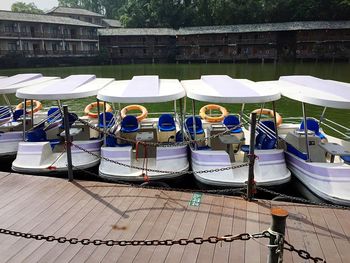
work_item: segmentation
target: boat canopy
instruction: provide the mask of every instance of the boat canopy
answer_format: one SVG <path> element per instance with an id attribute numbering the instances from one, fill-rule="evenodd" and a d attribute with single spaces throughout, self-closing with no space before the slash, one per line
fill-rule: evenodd
<path id="1" fill-rule="evenodd" d="M 74 99 L 83 98 L 91 96 L 96 96 L 98 90 L 103 88 L 114 80 L 113 78 L 98 78 L 94 75 L 72 75 L 63 79 L 59 79 L 51 81 L 48 83 L 42 83 L 17 90 L 16 96 L 19 98 L 26 99 L 51 100 Z"/>
<path id="2" fill-rule="evenodd" d="M 17 89 L 27 86 L 27 83 L 30 83 L 30 81 L 41 79 L 43 78 L 42 74 L 36 73 L 32 73 L 28 74 L 19 74 L 9 77 L 0 77 L 0 94 L 7 94 L 16 93 Z"/>
<path id="3" fill-rule="evenodd" d="M 145 76 L 135 76 L 130 80 L 115 81 L 110 84 L 106 87 L 98 92 L 97 98 L 104 101 L 108 102 L 125 103 L 149 103 L 164 102 L 176 100 L 185 97 L 186 93 L 179 80 L 175 79 L 159 79 L 159 76 L 151 75 Z"/>
<path id="4" fill-rule="evenodd" d="M 261 103 L 275 101 L 281 97 L 280 92 L 277 88 L 269 87 L 259 87 L 255 82 L 245 79 L 234 79 L 226 75 L 206 75 L 201 77 L 201 79 L 195 80 L 186 80 L 181 82 L 185 89 L 188 97 L 200 101 L 204 101 L 218 103 Z"/>
<path id="5" fill-rule="evenodd" d="M 302 75 L 297 75 L 293 76 L 282 76 L 279 78 L 278 85 L 281 91 L 282 95 L 291 99 L 306 103 L 320 106 L 344 109 L 350 109 L 350 84 L 342 82 L 330 80 L 326 80 L 318 78 L 312 76 Z"/>

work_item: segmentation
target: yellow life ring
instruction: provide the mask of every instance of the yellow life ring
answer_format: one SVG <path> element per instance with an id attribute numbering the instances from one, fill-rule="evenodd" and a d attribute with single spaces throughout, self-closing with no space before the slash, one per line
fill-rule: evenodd
<path id="1" fill-rule="evenodd" d="M 89 104 L 85 107 L 84 111 L 85 115 L 89 116 L 91 118 L 97 118 L 98 116 L 98 114 L 91 111 L 92 109 L 97 107 L 97 102 L 94 102 Z M 106 105 L 106 112 L 112 112 L 112 108 L 107 102 Z M 104 103 L 104 102 L 99 102 L 99 104 L 102 108 Z"/>
<path id="2" fill-rule="evenodd" d="M 147 109 L 144 106 L 140 105 L 129 105 L 125 107 L 121 110 L 121 117 L 124 118 L 127 114 L 128 111 L 135 110 L 140 110 L 141 112 L 141 114 L 137 116 L 136 117 L 138 121 L 139 122 L 145 118 L 147 117 L 148 113 Z"/>
<path id="3" fill-rule="evenodd" d="M 199 114 L 201 118 L 209 122 L 218 122 L 223 121 L 224 117 L 225 117 L 228 115 L 228 111 L 223 107 L 219 105 L 213 104 L 209 104 L 204 106 L 200 109 L 200 110 Z M 221 114 L 220 116 L 208 116 L 205 112 L 209 110 L 218 110 L 222 113 Z"/>
<path id="4" fill-rule="evenodd" d="M 264 115 L 268 115 L 272 118 L 274 118 L 274 114 L 273 110 L 269 109 L 262 109 L 258 108 L 260 109 L 256 109 L 252 111 L 252 113 L 256 113 L 260 115 L 260 114 Z M 282 123 L 282 118 L 280 114 L 276 112 L 276 121 L 277 127 L 281 125 Z"/>
<path id="5" fill-rule="evenodd" d="M 40 101 L 34 100 L 33 101 L 34 105 L 35 105 L 33 109 L 33 113 L 35 113 L 39 111 L 41 108 L 42 110 L 42 105 Z M 15 109 L 18 110 L 23 108 L 23 104 L 25 103 L 22 102 L 18 104 Z M 26 106 L 28 110 L 28 107 L 31 107 L 31 100 L 27 100 L 26 102 Z M 28 114 L 32 114 L 32 111 L 30 110 L 26 112 L 28 112 Z"/>

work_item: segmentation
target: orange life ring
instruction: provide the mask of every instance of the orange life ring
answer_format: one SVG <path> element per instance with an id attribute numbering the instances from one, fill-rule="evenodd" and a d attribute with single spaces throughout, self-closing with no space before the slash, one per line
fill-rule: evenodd
<path id="1" fill-rule="evenodd" d="M 272 118 L 274 118 L 274 114 L 273 110 L 269 109 L 262 109 L 258 108 L 260 109 L 256 109 L 252 111 L 252 113 L 256 113 L 260 115 L 260 114 L 267 115 L 268 115 Z M 277 127 L 281 125 L 282 123 L 282 118 L 280 114 L 276 112 L 276 121 Z"/>
<path id="2" fill-rule="evenodd" d="M 97 118 L 98 116 L 98 114 L 91 111 L 92 109 L 97 107 L 97 102 L 94 102 L 89 104 L 85 107 L 84 111 L 85 115 L 87 115 L 91 118 Z M 106 105 L 106 112 L 112 112 L 112 108 L 107 102 Z M 103 107 L 104 102 L 99 102 L 99 105 Z"/>
<path id="3" fill-rule="evenodd" d="M 128 111 L 135 110 L 140 110 L 141 112 L 141 114 L 137 116 L 136 117 L 138 121 L 139 122 L 145 118 L 147 117 L 148 113 L 147 109 L 144 106 L 140 105 L 129 105 L 125 107 L 121 110 L 121 117 L 124 118 L 127 114 Z"/>
<path id="4" fill-rule="evenodd" d="M 26 106 L 28 110 L 28 107 L 31 107 L 31 101 L 33 101 L 34 105 L 35 105 L 33 109 L 33 113 L 35 113 L 39 111 L 41 108 L 42 110 L 42 105 L 40 101 L 34 100 L 27 100 L 26 102 Z M 22 102 L 20 103 L 16 106 L 16 110 L 22 109 L 23 108 L 23 104 L 25 103 Z M 32 112 L 30 109 L 29 111 L 27 110 L 28 114 L 32 114 Z"/>
<path id="5" fill-rule="evenodd" d="M 210 104 L 203 106 L 200 110 L 199 114 L 201 118 L 209 122 L 218 122 L 223 121 L 224 117 L 228 115 L 228 111 L 223 107 L 219 105 L 213 104 Z M 209 110 L 218 110 L 222 113 L 221 114 L 220 116 L 210 116 L 206 114 L 206 110 L 207 112 Z"/>

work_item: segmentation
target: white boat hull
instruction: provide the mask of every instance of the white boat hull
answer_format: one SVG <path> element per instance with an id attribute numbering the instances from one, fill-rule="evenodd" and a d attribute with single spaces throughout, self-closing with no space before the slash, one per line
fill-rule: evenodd
<path id="1" fill-rule="evenodd" d="M 67 156 L 66 152 L 62 150 L 57 152 L 53 151 L 49 142 L 20 142 L 19 144 L 16 158 L 12 164 L 12 169 L 17 172 L 35 173 L 64 172 L 68 170 L 67 163 Z M 81 169 L 87 169 L 96 166 L 100 162 L 99 158 L 91 154 L 85 152 L 73 146 L 71 147 L 72 156 L 72 163 L 74 167 Z M 92 153 L 99 155 L 100 151 L 101 140 L 91 140 L 87 141 L 75 141 L 74 144 L 76 144 Z"/>
<path id="2" fill-rule="evenodd" d="M 290 153 L 286 152 L 286 159 L 288 167 L 292 172 L 308 189 L 321 198 L 335 204 L 344 205 L 350 205 L 350 165 L 342 163 L 328 163 L 308 162 Z"/>
<path id="3" fill-rule="evenodd" d="M 16 155 L 18 148 L 18 146 L 19 142 L 23 141 L 23 132 L 21 131 L 11 131 L 13 132 L 8 132 L 0 133 L 0 156 L 11 156 Z"/>
<path id="4" fill-rule="evenodd" d="M 248 179 L 248 174 L 249 166 L 244 166 L 239 168 L 225 169 L 226 167 L 237 166 L 243 164 L 242 162 L 237 162 L 231 163 L 228 153 L 224 151 L 196 150 L 191 150 L 192 169 L 193 169 L 195 178 L 200 182 L 206 185 L 224 187 L 245 187 Z M 291 174 L 286 165 L 283 150 L 281 149 L 275 149 L 271 150 L 256 150 L 255 153 L 258 157 L 255 162 L 254 169 L 254 179 L 258 186 L 273 187 L 280 186 L 289 182 L 291 178 Z M 205 172 L 201 171 L 217 169 L 219 171 Z"/>
<path id="5" fill-rule="evenodd" d="M 189 168 L 189 164 L 187 156 L 187 146 L 161 147 L 157 147 L 156 158 L 140 158 L 136 159 L 131 146 L 127 146 L 125 147 L 101 147 L 101 156 L 109 159 L 115 162 L 111 162 L 102 158 L 99 168 L 99 173 L 100 177 L 110 180 L 119 181 L 144 182 L 145 180 L 144 176 L 146 173 L 150 181 L 175 179 L 185 175 L 181 172 L 186 172 Z M 145 169 L 130 168 L 130 166 L 136 167 Z M 155 171 L 146 171 L 146 169 Z"/>

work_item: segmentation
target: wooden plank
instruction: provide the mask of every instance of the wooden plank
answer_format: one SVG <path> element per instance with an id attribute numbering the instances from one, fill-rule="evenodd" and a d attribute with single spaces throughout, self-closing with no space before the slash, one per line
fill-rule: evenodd
<path id="1" fill-rule="evenodd" d="M 199 207 L 195 220 L 195 222 L 192 228 L 190 235 L 191 238 L 200 237 L 204 237 L 205 230 L 206 228 L 209 215 L 209 213 L 212 203 L 214 199 L 213 195 L 204 194 L 206 195 L 203 195 L 201 204 Z M 197 258 L 201 245 L 190 244 L 185 247 L 181 260 L 181 262 L 188 262 L 188 263 L 197 261 Z"/>
<path id="2" fill-rule="evenodd" d="M 206 228 L 204 233 L 204 237 L 215 236 L 217 236 L 219 228 L 221 216 L 223 209 L 224 201 L 224 197 L 222 196 L 215 196 L 210 208 L 209 215 L 207 222 Z M 202 262 L 207 261 L 212 262 L 214 254 L 215 246 L 215 244 L 205 243 L 204 244 L 200 246 L 200 248 L 197 259 L 198 262 Z"/>
<path id="3" fill-rule="evenodd" d="M 259 233 L 259 222 L 258 205 L 254 202 L 248 202 L 247 205 L 246 232 L 250 234 Z M 246 241 L 245 258 L 246 262 L 248 262 L 255 263 L 253 262 L 259 263 L 261 262 L 260 247 L 259 243 L 252 240 L 248 240 L 250 241 Z M 254 253 L 251 252 L 254 251 Z"/>
<path id="4" fill-rule="evenodd" d="M 136 209 L 140 208 L 143 203 L 142 195 L 144 194 L 145 189 L 137 189 L 129 188 L 130 193 L 125 195 L 122 202 L 118 208 L 121 212 L 116 214 L 109 219 L 107 226 L 99 230 L 96 236 L 96 238 L 107 240 L 111 239 L 115 240 L 120 236 L 122 231 L 126 231 L 131 223 L 134 214 L 127 211 L 130 209 Z M 110 249 L 110 247 L 104 246 L 97 246 L 92 252 L 86 262 L 101 262 Z M 118 226 L 115 230 L 112 226 Z"/>
<path id="5" fill-rule="evenodd" d="M 333 239 L 329 228 L 324 219 L 323 214 L 328 209 L 326 208 L 313 207 L 309 207 L 309 211 L 317 237 L 323 253 L 327 262 L 332 262 L 336 263 L 338 262 L 342 262 L 341 258 L 339 254 Z M 332 220 L 335 222 L 336 224 L 336 220 Z M 350 249 L 350 245 L 349 243 L 349 247 Z"/>
<path id="6" fill-rule="evenodd" d="M 220 222 L 218 233 L 218 237 L 219 236 L 229 235 L 233 233 L 233 216 L 235 204 L 235 198 L 229 197 L 224 197 L 224 204 L 221 217 Z M 230 254 L 230 243 L 223 242 L 219 242 L 221 243 L 216 244 L 214 253 L 213 262 L 229 262 L 230 260 L 229 256 Z"/>
<path id="7" fill-rule="evenodd" d="M 46 235 L 65 236 L 74 226 L 78 222 L 91 210 L 96 201 L 93 196 L 87 194 L 76 185 L 74 190 L 80 192 L 72 197 L 67 203 L 68 205 L 61 209 L 61 216 L 55 218 L 47 225 L 42 225 L 43 229 L 42 228 L 41 233 Z M 32 253 L 24 260 L 27 262 L 37 262 L 44 257 L 46 253 L 47 253 L 57 245 L 61 245 L 56 243 L 43 242 L 32 249 Z M 94 194 L 98 194 L 103 188 L 97 188 Z"/>
<path id="8" fill-rule="evenodd" d="M 147 237 L 147 240 L 160 240 L 164 231 L 167 226 L 168 222 L 176 210 L 183 210 L 184 206 L 180 203 L 183 193 L 179 192 L 170 192 L 168 197 L 161 213 L 156 221 Z M 150 259 L 153 253 L 156 248 L 155 246 L 142 246 L 136 256 L 133 262 L 140 263 L 149 262 Z"/>
<path id="9" fill-rule="evenodd" d="M 350 240 L 349 238 L 344 231 L 342 224 L 341 225 L 342 221 L 350 221 L 348 220 L 344 220 L 344 218 L 349 218 L 350 214 L 350 211 L 345 211 L 343 212 L 347 212 L 347 217 L 342 218 L 339 220 L 337 213 L 339 209 L 326 209 L 322 214 L 329 229 L 332 237 L 338 250 L 342 260 L 342 262 L 346 262 L 350 257 L 350 250 L 349 248 Z M 350 228 L 348 228 L 348 231 L 350 231 Z"/>
<path id="10" fill-rule="evenodd" d="M 246 211 L 247 207 L 247 202 L 243 200 L 236 199 L 234 210 L 233 223 L 233 234 L 235 235 L 240 234 L 245 231 L 246 227 L 246 219 L 247 213 Z M 245 261 L 245 252 L 246 242 L 244 241 L 235 241 L 237 242 L 232 242 L 230 248 L 230 259 L 235 259 L 236 262 L 247 262 L 249 261 Z"/>
<path id="11" fill-rule="evenodd" d="M 159 191 L 157 190 L 145 189 L 143 199 L 142 197 L 143 202 L 140 208 L 138 206 L 132 207 L 127 211 L 131 216 L 127 219 L 129 226 L 127 231 L 117 233 L 122 235 L 114 238 L 119 238 L 123 240 L 132 240 L 135 235 L 140 229 L 140 227 L 144 221 L 157 200 L 159 195 Z M 119 258 L 127 247 L 115 246 L 110 249 L 106 254 L 102 261 L 103 262 L 110 262 Z"/>
<path id="12" fill-rule="evenodd" d="M 188 208 L 188 203 L 192 196 L 192 194 L 188 193 L 184 193 L 181 198 L 182 199 L 177 202 L 183 206 L 183 209 L 175 210 L 172 216 L 168 222 L 168 224 L 164 231 L 164 232 L 161 237 L 161 239 L 172 239 L 176 238 L 177 230 L 179 229 Z M 152 255 L 149 261 L 150 262 L 154 263 L 159 262 L 164 262 L 167 256 L 170 249 L 170 247 L 161 246 L 157 246 Z"/>
<path id="13" fill-rule="evenodd" d="M 259 223 L 259 231 L 257 232 L 262 232 L 267 230 L 270 227 L 272 219 L 271 216 L 271 203 L 268 201 L 263 200 L 259 200 L 257 203 L 258 207 L 258 212 L 259 220 L 258 225 Z M 260 245 L 260 256 L 261 262 L 267 262 L 268 257 L 269 253 L 269 249 L 267 246 L 269 243 L 269 239 L 261 238 L 255 241 L 257 242 L 265 245 Z"/>

